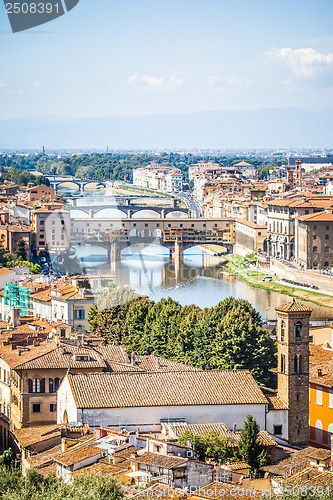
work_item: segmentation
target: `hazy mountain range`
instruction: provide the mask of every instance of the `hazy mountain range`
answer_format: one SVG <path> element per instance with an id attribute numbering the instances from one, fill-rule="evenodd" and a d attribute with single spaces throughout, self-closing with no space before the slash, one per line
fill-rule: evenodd
<path id="1" fill-rule="evenodd" d="M 297 108 L 264 108 L 244 111 L 211 111 L 186 114 L 168 114 L 133 116 L 135 117 L 117 116 L 94 118 L 68 118 L 53 116 L 17 119 L 0 119 L 0 148 L 31 149 L 35 148 L 66 149 L 76 148 L 81 149 L 97 148 L 124 149 L 190 149 L 257 148 L 333 148 L 333 110 L 313 111 Z"/>

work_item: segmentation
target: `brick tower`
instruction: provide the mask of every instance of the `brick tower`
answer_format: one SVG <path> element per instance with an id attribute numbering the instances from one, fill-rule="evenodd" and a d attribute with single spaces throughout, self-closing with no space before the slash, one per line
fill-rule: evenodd
<path id="1" fill-rule="evenodd" d="M 297 159 L 295 163 L 296 179 L 296 183 L 299 187 L 302 183 L 302 161 L 299 159 Z"/>
<path id="2" fill-rule="evenodd" d="M 277 315 L 278 364 L 278 396 L 284 401 L 288 408 L 288 440 L 290 444 L 297 445 L 303 445 L 309 442 L 309 322 L 312 311 L 310 308 L 301 302 L 296 302 L 294 298 L 292 302 L 276 307 Z"/>

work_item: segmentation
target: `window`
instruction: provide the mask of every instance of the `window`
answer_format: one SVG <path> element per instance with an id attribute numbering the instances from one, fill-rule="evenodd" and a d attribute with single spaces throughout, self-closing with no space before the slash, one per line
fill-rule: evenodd
<path id="1" fill-rule="evenodd" d="M 34 393 L 45 393 L 45 378 L 41 379 L 36 378 L 33 380 L 29 379 L 29 392 Z"/>
<path id="2" fill-rule="evenodd" d="M 329 266 L 329 262 L 327 261 L 324 262 L 324 267 L 328 267 Z"/>
<path id="3" fill-rule="evenodd" d="M 53 405 L 51 402 L 50 407 L 50 412 L 56 412 L 57 408 L 57 406 L 54 402 Z"/>
<path id="4" fill-rule="evenodd" d="M 282 354 L 281 357 L 281 372 L 284 373 L 285 373 L 285 355 Z"/>
<path id="5" fill-rule="evenodd" d="M 329 234 L 326 234 L 325 236 L 325 240 L 329 240 Z"/>
<path id="6" fill-rule="evenodd" d="M 316 235 L 313 235 L 313 236 L 314 241 L 317 237 Z"/>
<path id="7" fill-rule="evenodd" d="M 333 408 L 333 393 L 332 389 L 329 393 L 329 407 L 332 408 Z"/>
<path id="8" fill-rule="evenodd" d="M 76 309 L 74 312 L 74 319 L 76 320 L 80 320 L 85 319 L 85 310 L 83 309 Z"/>
<path id="9" fill-rule="evenodd" d="M 261 236 L 261 232 L 258 232 L 258 235 Z"/>
<path id="10" fill-rule="evenodd" d="M 62 327 L 60 331 L 60 335 L 63 339 L 66 335 L 66 330 L 63 328 Z"/>
<path id="11" fill-rule="evenodd" d="M 329 251 L 329 247 L 327 246 L 325 246 L 325 252 L 328 253 Z"/>
<path id="12" fill-rule="evenodd" d="M 317 228 L 316 224 L 315 226 L 314 224 L 313 230 L 315 231 Z"/>
<path id="13" fill-rule="evenodd" d="M 55 392 L 54 390 L 54 386 L 53 379 L 51 378 L 49 378 L 49 392 L 51 393 Z"/>
<path id="14" fill-rule="evenodd" d="M 274 423 L 273 427 L 273 431 L 274 435 L 281 436 L 282 434 L 282 426 L 281 424 L 275 425 Z"/>
<path id="15" fill-rule="evenodd" d="M 322 423 L 320 420 L 317 420 L 316 425 L 316 440 L 318 443 L 322 443 L 323 437 L 323 435 L 322 428 L 323 430 Z"/>
<path id="16" fill-rule="evenodd" d="M 296 355 L 294 359 L 294 372 L 297 373 L 302 373 L 302 356 L 300 355 Z"/>
<path id="17" fill-rule="evenodd" d="M 300 339 L 301 337 L 302 323 L 301 321 L 297 321 L 295 324 L 295 335 L 296 339 Z"/>
<path id="18" fill-rule="evenodd" d="M 32 404 L 32 412 L 35 413 L 40 413 L 40 404 Z"/>
<path id="19" fill-rule="evenodd" d="M 57 391 L 59 387 L 61 382 L 60 378 L 55 378 L 54 381 L 54 392 L 56 392 Z"/>
<path id="20" fill-rule="evenodd" d="M 329 230 L 329 225 L 326 225 L 326 230 Z"/>
<path id="21" fill-rule="evenodd" d="M 317 387 L 316 390 L 316 404 L 318 405 L 322 405 L 322 391 L 320 387 Z"/>
<path id="22" fill-rule="evenodd" d="M 316 253 L 317 251 L 317 246 L 313 246 L 313 253 Z"/>
<path id="23" fill-rule="evenodd" d="M 285 323 L 286 322 L 282 321 L 281 326 L 281 342 L 283 342 L 285 338 Z"/>

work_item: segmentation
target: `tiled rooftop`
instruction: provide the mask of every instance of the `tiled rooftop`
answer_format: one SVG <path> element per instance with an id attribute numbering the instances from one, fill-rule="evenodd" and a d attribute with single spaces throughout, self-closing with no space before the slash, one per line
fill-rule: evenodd
<path id="1" fill-rule="evenodd" d="M 57 437 L 61 437 L 60 429 L 58 425 L 51 425 L 32 427 L 24 428 L 13 431 L 13 433 L 20 444 L 24 448 L 40 442 L 45 441 Z"/>
<path id="2" fill-rule="evenodd" d="M 190 371 L 168 372 L 134 373 L 114 373 L 68 374 L 69 380 L 76 403 L 79 408 L 112 408 L 121 407 L 197 405 L 250 404 L 266 404 L 265 398 L 249 371 L 245 370 L 235 370 L 233 371 Z"/>

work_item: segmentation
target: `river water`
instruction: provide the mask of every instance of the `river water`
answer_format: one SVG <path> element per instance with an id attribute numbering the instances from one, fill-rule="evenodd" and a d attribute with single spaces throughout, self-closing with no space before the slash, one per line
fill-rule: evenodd
<path id="1" fill-rule="evenodd" d="M 183 305 L 190 304 L 195 304 L 202 308 L 214 306 L 220 301 L 230 296 L 246 299 L 259 311 L 263 319 L 272 320 L 276 318 L 275 307 L 290 300 L 289 296 L 253 287 L 234 277 L 226 276 L 223 272 L 223 262 L 221 258 L 210 256 L 204 253 L 200 247 L 194 247 L 184 252 L 184 258 L 178 262 L 171 260 L 167 249 L 159 245 L 140 246 L 135 245 L 122 251 L 121 257 L 112 273 L 117 284 L 128 285 L 139 293 L 146 295 L 153 300 L 157 301 L 164 297 L 170 297 Z M 106 261 L 106 250 L 100 247 L 87 245 L 83 245 L 75 248 L 77 256 L 88 274 L 110 274 L 110 266 Z M 333 309 L 322 307 L 309 303 L 313 309 L 312 320 L 333 319 Z M 104 192 L 97 199 L 95 190 L 79 200 L 78 205 L 84 206 L 92 202 L 86 199 L 89 195 L 94 197 L 94 204 L 106 205 Z M 114 217 L 115 213 L 104 210 L 103 217 Z M 144 215 L 141 211 L 141 217 L 154 216 L 148 212 Z M 68 196 L 70 192 L 66 190 L 63 194 Z M 73 212 L 73 216 L 81 216 L 77 213 Z"/>

